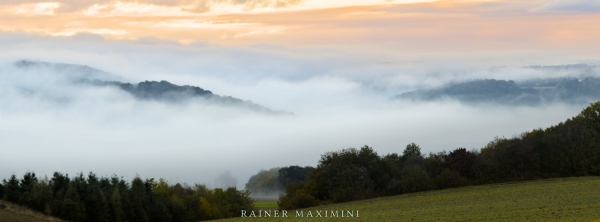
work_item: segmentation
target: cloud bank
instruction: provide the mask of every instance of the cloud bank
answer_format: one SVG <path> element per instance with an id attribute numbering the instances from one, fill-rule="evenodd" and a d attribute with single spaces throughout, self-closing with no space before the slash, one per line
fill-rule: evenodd
<path id="1" fill-rule="evenodd" d="M 600 12 L 600 1 L 596 0 L 549 0 L 540 6 L 534 9 L 534 11 L 548 11 L 569 12 Z"/>

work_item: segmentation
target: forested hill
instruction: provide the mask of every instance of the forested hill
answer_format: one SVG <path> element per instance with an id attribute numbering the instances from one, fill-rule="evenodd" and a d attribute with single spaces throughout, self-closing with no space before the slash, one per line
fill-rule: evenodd
<path id="1" fill-rule="evenodd" d="M 246 108 L 255 111 L 272 114 L 293 114 L 285 111 L 275 111 L 265 107 L 261 106 L 250 101 L 244 101 L 244 100 L 229 96 L 222 96 L 215 94 L 208 90 L 195 86 L 184 85 L 182 86 L 173 84 L 167 81 L 146 81 L 135 84 L 119 82 L 118 81 L 84 80 L 81 83 L 97 86 L 111 87 L 116 87 L 133 95 L 135 98 L 143 100 L 152 100 L 168 102 L 185 102 L 197 99 L 203 99 L 209 102 L 219 105 Z"/>
<path id="2" fill-rule="evenodd" d="M 221 96 L 197 86 L 183 85 L 176 85 L 164 80 L 162 81 L 145 81 L 137 83 L 129 83 L 125 81 L 120 77 L 88 66 L 58 63 L 35 62 L 22 60 L 14 63 L 14 67 L 23 75 L 43 80 L 52 80 L 47 82 L 81 86 L 104 87 L 111 87 L 128 92 L 135 98 L 141 100 L 151 100 L 170 103 L 193 102 L 204 102 L 209 104 L 237 108 L 242 108 L 261 113 L 274 114 L 281 114 L 288 115 L 293 113 L 282 111 L 276 111 L 254 103 L 248 100 L 244 100 L 230 96 Z M 56 91 L 62 91 L 65 85 L 58 85 L 46 87 L 48 83 L 44 82 L 44 88 L 36 87 L 31 87 L 32 83 L 26 86 L 19 86 L 19 90 L 32 94 L 38 93 L 46 95 L 46 97 Z M 59 95 L 61 101 L 65 101 L 64 97 L 69 97 L 69 95 Z M 57 89 L 50 92 L 40 90 L 47 90 L 50 89 Z"/>
<path id="3" fill-rule="evenodd" d="M 491 103 L 507 105 L 538 105 L 546 103 L 557 102 L 585 104 L 595 101 L 600 100 L 600 79 L 595 77 L 577 78 L 568 78 L 563 78 L 532 79 L 518 82 L 510 80 L 497 80 L 493 79 L 477 80 L 465 82 L 448 84 L 438 88 L 413 91 L 401 94 L 395 97 L 397 99 L 405 99 L 415 101 L 433 101 L 447 99 L 454 99 L 466 103 Z"/>

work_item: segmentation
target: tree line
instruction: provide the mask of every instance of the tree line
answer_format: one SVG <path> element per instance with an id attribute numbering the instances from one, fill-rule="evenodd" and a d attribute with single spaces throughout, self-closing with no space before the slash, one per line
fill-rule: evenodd
<path id="1" fill-rule="evenodd" d="M 51 178 L 38 178 L 34 172 L 26 172 L 20 180 L 13 174 L 8 180 L 4 179 L 0 187 L 0 197 L 8 201 L 22 205 L 34 210 L 69 221 L 112 222 L 138 221 L 142 222 L 157 221 L 171 222 L 180 221 L 195 221 L 233 217 L 238 215 L 241 210 L 252 209 L 254 200 L 249 197 L 250 193 L 246 191 L 241 191 L 233 187 L 225 189 L 218 188 L 210 189 L 203 185 L 197 184 L 193 186 L 178 184 L 170 184 L 162 179 L 157 180 L 151 179 L 143 180 L 136 176 L 130 183 L 114 175 L 110 177 L 100 177 L 90 172 L 86 177 L 82 172 L 71 178 L 66 174 L 55 172 Z"/>
<path id="2" fill-rule="evenodd" d="M 286 185 L 285 192 L 279 199 L 279 207 L 283 209 L 295 209 L 327 204 L 358 200 L 376 197 L 447 188 L 495 183 L 560 177 L 600 175 L 600 102 L 596 102 L 584 109 L 579 115 L 546 129 L 537 129 L 512 138 L 496 138 L 481 149 L 470 151 L 464 148 L 458 148 L 448 152 L 444 151 L 436 153 L 422 154 L 419 145 L 412 143 L 407 145 L 402 153 L 393 153 L 379 156 L 370 146 L 364 146 L 360 149 L 350 148 L 323 154 L 315 168 L 309 172 L 305 180 L 297 180 Z"/>
<path id="3" fill-rule="evenodd" d="M 420 147 L 414 143 L 408 144 L 401 153 L 378 155 L 372 147 L 351 148 L 328 152 L 322 155 L 316 167 L 291 166 L 262 171 L 252 177 L 246 185 L 247 190 L 241 191 L 233 187 L 225 189 L 209 189 L 203 185 L 170 184 L 164 180 L 134 178 L 130 183 L 115 175 L 111 177 L 99 177 L 92 173 L 85 176 L 80 172 L 73 177 L 57 172 L 50 178 L 39 179 L 34 172 L 26 172 L 20 180 L 14 174 L 0 185 L 0 198 L 23 205 L 37 211 L 71 221 L 193 221 L 233 217 L 243 210 L 253 209 L 253 201 L 250 197 L 250 190 L 257 193 L 272 190 L 284 191 L 278 202 L 280 209 L 293 209 L 429 190 L 475 185 L 558 177 L 600 175 L 600 102 L 596 102 L 584 109 L 579 115 L 546 129 L 537 129 L 512 138 L 496 138 L 479 150 L 455 149 L 449 152 L 423 154 Z"/>

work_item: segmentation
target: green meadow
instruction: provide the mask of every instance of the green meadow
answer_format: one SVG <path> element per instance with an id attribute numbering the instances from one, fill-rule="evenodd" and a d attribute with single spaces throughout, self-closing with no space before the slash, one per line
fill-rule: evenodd
<path id="1" fill-rule="evenodd" d="M 288 218 L 261 218 L 260 221 L 600 221 L 600 177 L 573 177 L 509 183 L 465 187 L 408 194 L 378 198 L 360 201 L 302 209 L 305 217 L 296 219 L 294 210 L 288 211 Z M 313 216 L 317 210 L 325 211 L 348 210 L 360 211 L 360 218 L 330 218 L 306 218 L 307 211 L 313 212 Z M 225 220 L 242 221 L 253 221 L 259 218 L 230 218 Z M 260 208 L 273 203 L 258 202 L 256 206 Z"/>
<path id="2" fill-rule="evenodd" d="M 276 210 L 278 208 L 277 201 L 258 201 L 254 203 L 255 208 L 261 209 L 272 210 Z"/>

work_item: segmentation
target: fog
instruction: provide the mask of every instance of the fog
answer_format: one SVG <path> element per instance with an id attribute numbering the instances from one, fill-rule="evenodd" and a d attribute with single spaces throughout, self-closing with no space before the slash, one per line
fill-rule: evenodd
<path id="1" fill-rule="evenodd" d="M 217 187 L 216 178 L 229 173 L 241 188 L 250 177 L 261 169 L 290 165 L 315 166 L 323 153 L 351 147 L 371 146 L 381 155 L 393 152 L 401 153 L 406 144 L 416 142 L 424 153 L 460 148 L 479 149 L 495 137 L 511 137 L 529 130 L 551 126 L 577 114 L 585 105 L 546 104 L 537 107 L 488 105 L 468 106 L 455 101 L 420 103 L 390 100 L 397 94 L 416 89 L 439 86 L 446 83 L 486 78 L 521 80 L 531 78 L 572 76 L 579 77 L 581 73 L 571 70 L 544 71 L 527 68 L 522 65 L 552 65 L 582 62 L 594 65 L 594 61 L 580 61 L 549 59 L 547 63 L 540 63 L 539 59 L 514 62 L 500 58 L 485 62 L 466 58 L 458 59 L 418 56 L 419 61 L 406 60 L 407 55 L 398 55 L 385 51 L 360 52 L 361 48 L 295 48 L 280 46 L 221 46 L 202 43 L 187 45 L 154 39 L 134 40 L 105 40 L 95 35 L 82 35 L 71 37 L 43 37 L 17 33 L 0 33 L 0 44 L 3 49 L 0 59 L 0 177 L 7 178 L 13 173 L 20 176 L 27 170 L 50 177 L 54 171 L 72 174 L 92 171 L 100 175 L 118 175 L 130 179 L 137 175 L 143 178 L 163 178 L 171 182 L 202 183 Z M 253 102 L 274 110 L 284 110 L 295 114 L 275 116 L 233 107 L 225 107 L 198 100 L 177 104 L 148 100 L 140 100 L 117 88 L 88 86 L 73 83 L 74 79 L 82 77 L 135 83 L 146 80 L 166 80 L 175 84 L 198 86 L 219 95 L 228 95 Z M 43 66 L 32 69 L 19 68 L 13 63 L 24 60 L 85 65 L 104 71 L 89 73 Z M 599 73 L 596 68 L 588 76 Z"/>

